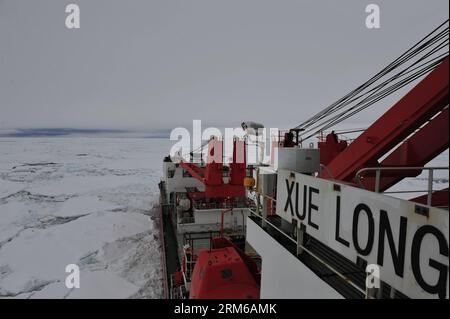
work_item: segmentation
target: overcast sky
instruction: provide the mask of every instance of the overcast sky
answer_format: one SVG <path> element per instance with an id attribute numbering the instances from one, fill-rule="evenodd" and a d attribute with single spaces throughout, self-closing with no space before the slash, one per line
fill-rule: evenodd
<path id="1" fill-rule="evenodd" d="M 442 22 L 448 18 L 449 0 L 326 1 L 322 0 L 82 0 L 0 0 L 0 128 L 28 128 L 51 127 L 140 129 L 169 129 L 181 125 L 190 127 L 193 119 L 201 119 L 205 125 L 235 126 L 244 120 L 260 121 L 269 126 L 296 125 L 337 99 L 374 74 Z M 81 29 L 71 31 L 65 27 L 65 6 L 71 2 L 79 4 L 81 11 Z M 381 9 L 381 30 L 367 29 L 365 8 L 368 3 L 377 3 Z M 389 100 L 358 120 L 365 121 L 388 106 Z"/>

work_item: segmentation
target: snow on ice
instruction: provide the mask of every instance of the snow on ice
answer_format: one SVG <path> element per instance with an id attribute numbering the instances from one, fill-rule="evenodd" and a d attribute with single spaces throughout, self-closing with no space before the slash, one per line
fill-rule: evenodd
<path id="1" fill-rule="evenodd" d="M 0 138 L 0 297 L 7 298 L 160 298 L 162 294 L 162 274 L 157 210 L 152 209 L 158 198 L 157 184 L 161 173 L 162 159 L 170 149 L 170 141 L 163 139 L 115 138 L 73 138 Z M 68 289 L 65 285 L 65 267 L 69 264 L 77 264 L 80 268 L 80 288 Z"/>

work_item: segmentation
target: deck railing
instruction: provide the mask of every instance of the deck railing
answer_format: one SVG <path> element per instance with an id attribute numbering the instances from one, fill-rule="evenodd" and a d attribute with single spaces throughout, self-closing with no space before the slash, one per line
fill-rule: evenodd
<path id="1" fill-rule="evenodd" d="M 385 194 L 413 193 L 427 193 L 427 205 L 431 206 L 432 201 L 433 189 L 433 181 L 434 171 L 439 170 L 449 170 L 449 167 L 367 167 L 359 170 L 355 175 L 355 179 L 360 186 L 364 189 L 364 184 L 362 183 L 361 176 L 363 172 L 375 171 L 375 186 L 374 191 L 378 193 L 380 192 L 380 185 L 381 175 L 382 171 L 408 170 L 424 170 L 428 171 L 428 175 L 427 184 L 428 186 L 426 190 L 421 190 L 387 191 L 382 192 Z"/>

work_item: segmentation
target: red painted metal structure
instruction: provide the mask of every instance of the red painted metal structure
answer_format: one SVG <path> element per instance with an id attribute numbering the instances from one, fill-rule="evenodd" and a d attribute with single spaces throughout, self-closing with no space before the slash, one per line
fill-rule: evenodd
<path id="1" fill-rule="evenodd" d="M 447 189 L 444 189 L 433 192 L 431 204 L 431 206 L 440 207 L 448 207 L 449 199 L 449 188 L 445 188 Z M 411 199 L 411 201 L 426 205 L 427 203 L 427 195 L 424 195 Z"/>
<path id="2" fill-rule="evenodd" d="M 250 299 L 258 299 L 260 294 L 260 277 L 259 270 L 254 261 L 244 253 L 235 245 L 224 237 L 224 213 L 233 213 L 233 209 L 224 209 L 221 215 L 220 237 L 213 239 L 213 248 L 209 250 L 201 250 L 194 256 L 195 266 L 192 275 L 189 295 L 189 299 Z M 203 199 L 219 201 L 226 203 L 237 197 L 245 197 L 244 179 L 246 175 L 246 155 L 245 142 L 236 138 L 233 143 L 233 154 L 232 161 L 229 165 L 228 183 L 224 183 L 223 146 L 223 141 L 213 139 L 209 142 L 207 162 L 204 168 L 193 163 L 181 162 L 180 166 L 205 185 L 205 192 L 188 192 L 188 197 L 192 200 Z"/>
<path id="3" fill-rule="evenodd" d="M 230 171 L 228 183 L 224 183 L 223 176 L 224 176 L 223 153 L 223 141 L 217 139 L 213 139 L 209 142 L 206 168 L 203 168 L 193 163 L 181 162 L 180 166 L 188 172 L 192 176 L 202 182 L 205 186 L 205 191 L 195 196 L 197 197 L 216 199 L 227 199 L 245 196 L 245 189 L 243 182 L 246 175 L 246 161 L 245 142 L 241 140 L 235 139 L 233 143 L 233 158 L 229 166 Z"/>
<path id="4" fill-rule="evenodd" d="M 348 146 L 347 142 L 342 140 L 338 140 L 338 135 L 332 132 L 327 135 L 324 141 L 319 141 L 318 146 L 320 149 L 320 159 L 322 165 L 327 165 Z"/>
<path id="5" fill-rule="evenodd" d="M 449 94 L 449 61 L 448 56 L 444 61 L 366 130 L 348 146 L 333 133 L 327 136 L 326 141 L 318 143 L 321 150 L 321 163 L 328 168 L 322 172 L 322 177 L 339 180 L 355 184 L 354 178 L 357 171 L 366 167 L 420 167 L 424 165 L 448 148 L 449 142 L 448 114 Z M 379 191 L 383 191 L 407 177 L 414 177 L 420 174 L 420 170 L 394 170 L 381 174 Z M 366 172 L 362 183 L 366 189 L 374 190 L 375 184 L 374 172 Z M 439 195 L 441 205 L 444 201 L 448 206 L 448 191 L 445 195 Z"/>
<path id="6" fill-rule="evenodd" d="M 223 237 L 213 238 L 213 243 L 214 249 L 200 251 L 193 271 L 189 299 L 259 299 L 260 293 L 260 279 L 256 264 L 233 244 Z"/>

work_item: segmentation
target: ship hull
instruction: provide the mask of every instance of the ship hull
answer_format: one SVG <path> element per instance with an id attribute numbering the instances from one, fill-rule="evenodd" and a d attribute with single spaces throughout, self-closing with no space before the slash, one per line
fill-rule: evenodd
<path id="1" fill-rule="evenodd" d="M 165 190 L 162 184 L 160 184 L 160 198 L 159 202 L 160 222 L 160 235 L 163 277 L 164 293 L 164 298 L 169 299 L 171 298 L 170 288 L 171 286 L 171 280 L 170 276 L 181 268 L 178 252 L 178 244 L 175 229 L 171 217 L 171 205 L 166 203 L 166 195 Z"/>

